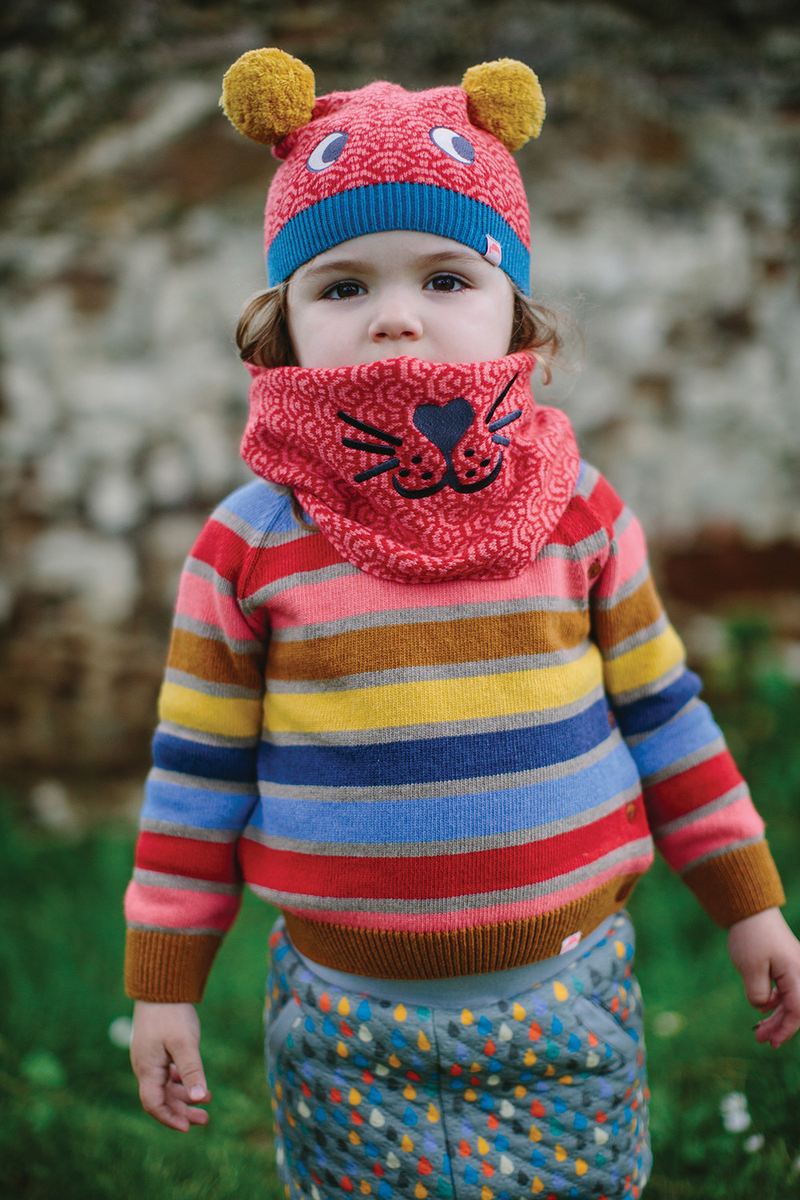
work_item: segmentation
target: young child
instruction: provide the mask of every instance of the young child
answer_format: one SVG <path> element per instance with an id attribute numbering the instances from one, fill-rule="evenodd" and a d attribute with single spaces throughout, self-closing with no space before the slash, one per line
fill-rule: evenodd
<path id="1" fill-rule="evenodd" d="M 625 901 L 652 859 L 653 841 L 728 935 L 750 1002 L 767 1013 L 755 1036 L 777 1047 L 800 1026 L 800 948 L 776 908 L 784 899 L 758 816 L 653 589 L 640 525 L 596 469 L 581 462 L 567 418 L 534 402 L 529 381 L 537 357 L 557 350 L 558 334 L 529 300 L 529 209 L 511 152 L 540 130 L 545 107 L 535 75 L 511 59 L 471 68 L 461 85 L 412 94 L 386 82 L 314 99 L 311 71 L 277 49 L 245 54 L 225 76 L 225 109 L 236 126 L 284 160 L 268 193 L 265 238 L 271 289 L 245 312 L 238 336 L 254 378 L 242 456 L 259 478 L 222 502 L 198 538 L 182 578 L 133 880 L 127 893 L 129 994 L 137 1000 L 132 1056 L 146 1111 L 180 1131 L 208 1120 L 196 1008 L 215 953 L 240 904 L 241 880 L 283 912 L 269 944 L 267 1063 L 274 1100 L 279 1172 L 287 1197 L 478 1198 L 640 1196 L 650 1168 L 642 1014 Z"/>

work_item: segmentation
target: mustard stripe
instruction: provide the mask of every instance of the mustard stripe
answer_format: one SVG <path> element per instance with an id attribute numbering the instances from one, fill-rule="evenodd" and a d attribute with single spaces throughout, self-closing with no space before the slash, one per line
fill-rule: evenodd
<path id="1" fill-rule="evenodd" d="M 606 663 L 605 668 L 606 690 L 613 694 L 623 693 L 653 682 L 684 661 L 684 649 L 679 637 L 672 627 L 668 626 L 658 637 Z"/>
<path id="2" fill-rule="evenodd" d="M 325 693 L 279 694 L 266 693 L 264 714 L 266 727 L 275 732 L 310 732 L 386 728 L 435 722 L 473 720 L 555 708 L 572 704 L 596 688 L 602 678 L 602 660 L 598 649 L 592 644 L 580 659 L 567 665 L 479 677 L 416 682 Z"/>
<path id="3" fill-rule="evenodd" d="M 258 736 L 262 722 L 262 707 L 261 700 L 213 697 L 180 685 L 166 682 L 162 685 L 159 701 L 159 714 L 162 720 L 172 722 L 187 728 L 209 733 L 240 738 Z"/>

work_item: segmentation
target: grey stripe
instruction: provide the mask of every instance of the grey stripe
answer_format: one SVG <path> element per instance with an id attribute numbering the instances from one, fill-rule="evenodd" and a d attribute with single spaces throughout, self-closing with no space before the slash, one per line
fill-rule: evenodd
<path id="1" fill-rule="evenodd" d="M 731 789 L 718 798 L 652 830 L 655 839 L 660 840 L 679 830 L 684 828 L 719 811 L 740 800 L 749 798 L 749 791 L 746 783 L 742 782 Z"/>
<path id="2" fill-rule="evenodd" d="M 262 741 L 267 744 L 276 745 L 347 746 L 383 744 L 392 742 L 466 736 L 542 726 L 568 719 L 586 710 L 604 695 L 602 683 L 578 701 L 560 707 L 533 712 L 518 713 L 481 718 L 363 730 L 296 732 L 278 732 L 263 730 Z"/>
<path id="3" fill-rule="evenodd" d="M 726 748 L 724 737 L 720 737 L 642 779 L 642 786 L 646 788 L 662 782 L 714 757 Z"/>
<path id="4" fill-rule="evenodd" d="M 600 477 L 599 471 L 590 464 L 586 463 L 582 477 L 575 489 L 574 495 L 585 499 L 589 497 L 594 489 Z"/>
<path id="5" fill-rule="evenodd" d="M 178 928 L 142 923 L 143 922 L 127 921 L 127 927 L 132 930 L 184 936 L 200 935 L 213 936 L 221 939 L 224 935 L 224 931 L 215 928 L 205 927 L 184 927 Z"/>
<path id="6" fill-rule="evenodd" d="M 705 863 L 751 845 L 764 841 L 764 835 L 760 834 L 755 836 L 732 842 L 717 850 L 711 851 L 690 863 L 678 872 L 681 876 L 685 875 L 699 866 Z"/>
<path id="7" fill-rule="evenodd" d="M 263 643 L 257 639 L 236 639 L 228 637 L 221 627 L 197 620 L 181 613 L 176 613 L 173 623 L 174 627 L 206 639 L 225 644 L 234 654 L 249 654 L 263 651 Z"/>
<path id="8" fill-rule="evenodd" d="M 613 609 L 636 592 L 650 575 L 650 569 L 646 560 L 638 571 L 625 583 L 619 586 L 610 597 L 594 598 L 594 605 L 596 609 L 604 611 Z"/>
<path id="9" fill-rule="evenodd" d="M 634 515 L 631 509 L 624 505 L 613 527 L 614 537 L 614 541 L 622 535 L 628 528 L 634 519 Z M 615 546 L 614 553 L 616 554 L 619 546 Z"/>
<path id="10" fill-rule="evenodd" d="M 616 706 L 623 706 L 656 694 L 666 688 L 683 674 L 685 670 L 685 663 L 682 661 L 655 680 L 624 692 L 614 693 L 610 697 Z"/>
<path id="11" fill-rule="evenodd" d="M 601 529 L 572 545 L 554 544 L 546 544 L 537 556 L 536 560 L 553 558 L 577 561 L 596 553 L 608 545 L 609 540 L 605 529 Z"/>
<path id="12" fill-rule="evenodd" d="M 144 886 L 160 887 L 224 895 L 238 895 L 241 890 L 241 885 L 235 884 L 227 884 L 137 868 L 133 872 L 133 881 Z"/>
<path id="13" fill-rule="evenodd" d="M 685 704 L 667 721 L 654 728 L 650 729 L 638 734 L 626 736 L 626 741 L 629 747 L 633 748 L 652 737 L 656 732 L 660 733 L 671 725 L 685 716 L 693 709 L 702 703 L 698 697 L 694 696 Z"/>
<path id="14" fill-rule="evenodd" d="M 162 733 L 191 742 L 231 749 L 254 748 L 258 743 L 258 737 L 231 737 L 199 730 L 192 729 L 170 721 L 164 720 L 158 724 L 157 732 Z"/>
<path id="15" fill-rule="evenodd" d="M 166 783 L 220 794 L 241 795 L 252 795 L 255 803 L 256 798 L 254 784 L 215 779 L 166 770 L 158 767 L 153 767 L 148 776 L 148 781 Z"/>
<path id="16" fill-rule="evenodd" d="M 271 547 L 289 544 L 306 536 L 308 532 L 299 526 L 294 530 L 282 532 L 275 532 L 270 530 L 262 531 L 255 528 L 243 518 L 226 508 L 220 507 L 212 514 L 212 518 L 229 529 L 247 543 L 249 547 L 258 548 L 268 545 Z"/>
<path id="17" fill-rule="evenodd" d="M 219 594 L 236 598 L 236 588 L 226 579 L 217 573 L 215 569 L 208 564 L 189 555 L 186 561 L 185 569 L 188 573 L 205 580 L 211 583 Z"/>
<path id="18" fill-rule="evenodd" d="M 235 685 L 205 680 L 186 672 L 173 668 L 167 668 L 164 678 L 168 682 L 214 698 L 227 699 L 261 700 L 263 693 L 259 690 L 251 689 Z"/>
<path id="19" fill-rule="evenodd" d="M 214 843 L 232 843 L 237 841 L 240 835 L 239 830 L 231 830 L 209 829 L 186 825 L 164 820 L 143 817 L 140 822 L 140 829 L 145 832 L 151 832 L 164 835 Z"/>
<path id="20" fill-rule="evenodd" d="M 506 615 L 534 612 L 582 612 L 588 609 L 588 599 L 553 596 L 538 596 L 503 601 L 479 602 L 469 604 L 446 606 L 427 606 L 354 614 L 344 619 L 280 628 L 272 632 L 272 640 L 284 642 L 302 641 L 376 628 L 444 622 L 466 621 L 483 618 L 496 618 Z"/>
<path id="21" fill-rule="evenodd" d="M 586 753 L 562 762 L 535 769 L 498 775 L 424 783 L 356 787 L 352 786 L 317 786 L 282 784 L 265 780 L 259 780 L 259 790 L 263 800 L 272 798 L 298 800 L 367 802 L 393 800 L 403 801 L 477 794 L 488 791 L 530 787 L 540 783 L 570 776 L 603 759 L 623 742 L 619 732 L 614 728 L 606 740 Z"/>
<path id="22" fill-rule="evenodd" d="M 280 891 L 249 883 L 251 890 L 264 899 L 282 907 L 303 909 L 381 913 L 402 915 L 421 914 L 444 914 L 472 909 L 518 903 L 542 898 L 589 879 L 631 857 L 651 853 L 654 846 L 650 836 L 626 844 L 585 866 L 556 877 L 515 888 L 453 897 L 416 900 L 380 899 L 366 899 L 359 897 L 326 897 Z"/>
<path id="23" fill-rule="evenodd" d="M 323 694 L 332 692 L 441 681 L 452 681 L 537 670 L 569 664 L 585 657 L 592 644 L 588 639 L 571 648 L 538 655 L 524 655 L 506 658 L 394 668 L 375 672 L 368 672 L 317 680 L 281 680 L 267 679 L 268 691 L 273 694 Z"/>
<path id="24" fill-rule="evenodd" d="M 279 594 L 296 587 L 309 586 L 327 582 L 335 579 L 359 574 L 358 568 L 347 562 L 311 571 L 299 572 L 282 577 L 276 581 L 259 589 L 241 601 L 242 610 L 250 612 L 262 606 Z"/>
<path id="25" fill-rule="evenodd" d="M 356 857 L 392 859 L 406 857 L 418 858 L 462 854 L 506 848 L 528 844 L 573 831 L 602 818 L 639 796 L 642 790 L 637 784 L 607 800 L 571 818 L 554 821 L 546 824 L 497 834 L 466 838 L 455 838 L 441 841 L 368 843 L 317 842 L 269 834 L 256 826 L 248 826 L 242 836 L 275 850 L 283 850 L 329 857 Z"/>
<path id="26" fill-rule="evenodd" d="M 611 661 L 653 640 L 665 631 L 669 624 L 666 614 L 662 612 L 661 616 L 649 626 L 639 630 L 615 645 L 610 649 L 604 647 L 603 651 L 604 660 Z"/>

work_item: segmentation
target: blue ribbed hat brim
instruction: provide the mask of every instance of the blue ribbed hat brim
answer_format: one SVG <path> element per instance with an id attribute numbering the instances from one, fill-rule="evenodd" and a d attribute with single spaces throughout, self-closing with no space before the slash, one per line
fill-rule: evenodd
<path id="1" fill-rule="evenodd" d="M 468 246 L 483 256 L 487 246 L 487 234 L 500 245 L 502 253 L 501 267 L 526 296 L 530 294 L 530 254 L 518 235 L 495 209 L 461 193 L 428 184 L 390 182 L 359 187 L 338 193 L 298 212 L 280 231 L 270 245 L 267 256 L 268 279 L 271 286 L 288 278 L 300 265 L 335 245 L 366 234 L 394 230 L 412 230 L 446 237 Z"/>

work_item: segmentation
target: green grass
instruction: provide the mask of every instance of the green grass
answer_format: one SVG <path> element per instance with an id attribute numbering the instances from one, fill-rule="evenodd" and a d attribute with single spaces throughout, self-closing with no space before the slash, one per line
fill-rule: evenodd
<path id="1" fill-rule="evenodd" d="M 0 1196 L 37 1200 L 233 1200 L 277 1200 L 269 1116 L 269 1098 L 262 1065 L 261 1017 L 266 935 L 270 917 L 260 902 L 248 894 L 239 922 L 224 946 L 201 1009 L 204 1057 L 214 1096 L 211 1124 L 186 1136 L 161 1128 L 141 1111 L 126 1052 L 110 1043 L 109 1023 L 132 1008 L 122 992 L 122 893 L 129 874 L 134 843 L 129 831 L 108 829 L 72 842 L 30 829 L 12 819 L 8 805 L 0 813 L 0 1113 Z M 645 1200 L 781 1200 L 800 1196 L 800 1175 L 791 1166 L 800 1154 L 800 1038 L 777 1052 L 755 1045 L 751 1028 L 756 1019 L 725 952 L 725 936 L 710 923 L 686 889 L 659 862 L 639 886 L 631 905 L 639 933 L 638 970 L 647 1006 L 655 1169 Z M 713 704 L 768 823 L 770 839 L 790 896 L 786 916 L 800 929 L 800 740 L 800 693 L 771 670 L 762 640 L 746 624 L 735 657 L 721 675 Z M 744 1134 L 727 1133 L 721 1122 L 719 1100 L 733 1090 L 746 1093 L 753 1123 Z M 673 1037 L 658 1037 L 657 1015 L 666 1011 L 680 1014 L 684 1027 Z M 749 1154 L 744 1142 L 756 1132 L 764 1137 L 763 1149 Z"/>

